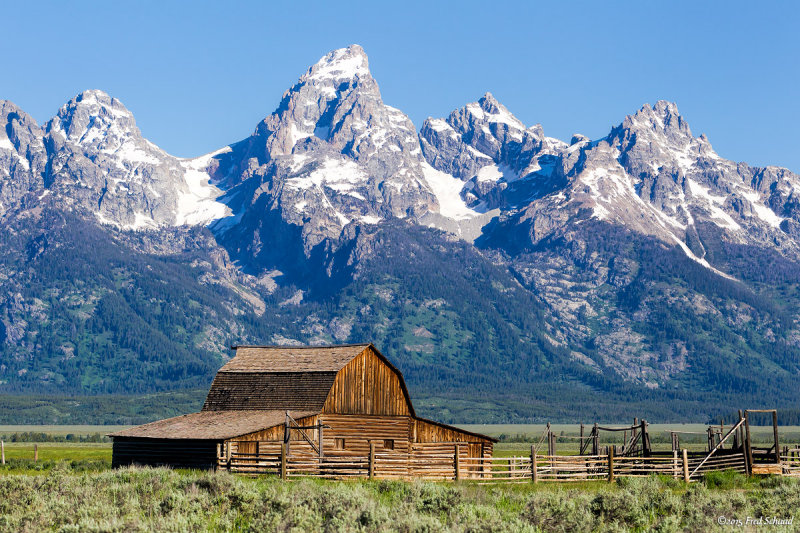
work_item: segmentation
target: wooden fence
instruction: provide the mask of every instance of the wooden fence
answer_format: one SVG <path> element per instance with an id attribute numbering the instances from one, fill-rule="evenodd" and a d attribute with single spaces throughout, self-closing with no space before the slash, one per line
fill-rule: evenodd
<path id="1" fill-rule="evenodd" d="M 455 444 L 451 453 L 422 453 L 418 450 L 409 452 L 377 452 L 373 445 L 368 455 L 354 453 L 323 456 L 288 454 L 283 446 L 280 453 L 240 453 L 227 451 L 218 455 L 218 467 L 246 475 L 270 474 L 279 475 L 283 478 L 312 477 L 335 479 L 360 478 L 444 480 L 473 480 L 483 483 L 564 482 L 596 480 L 612 480 L 618 477 L 642 477 L 657 474 L 694 482 L 711 471 L 733 470 L 743 473 L 748 472 L 744 453 L 730 453 L 690 458 L 687 453 L 670 456 L 635 457 L 614 457 L 613 450 L 607 455 L 539 455 L 508 457 L 471 457 L 463 453 L 463 448 Z M 800 448 L 785 456 L 781 465 L 784 475 L 800 476 Z"/>
<path id="2" fill-rule="evenodd" d="M 782 475 L 793 477 L 800 477 L 800 448 L 794 448 L 792 449 L 786 449 L 781 457 Z"/>

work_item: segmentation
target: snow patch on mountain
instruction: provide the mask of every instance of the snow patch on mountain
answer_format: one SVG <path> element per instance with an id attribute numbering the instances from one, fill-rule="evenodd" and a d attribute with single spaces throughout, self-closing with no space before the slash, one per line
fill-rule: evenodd
<path id="1" fill-rule="evenodd" d="M 706 200 L 705 205 L 713 222 L 722 228 L 737 231 L 742 229 L 740 225 L 727 213 L 719 207 L 728 199 L 724 196 L 715 196 L 711 194 L 710 188 L 702 186 L 694 180 L 686 178 L 688 185 L 693 196 L 702 198 Z"/>
<path id="2" fill-rule="evenodd" d="M 422 163 L 423 174 L 427 184 L 433 192 L 439 204 L 439 213 L 443 216 L 457 221 L 476 217 L 482 214 L 480 211 L 470 208 L 461 197 L 461 192 L 464 187 L 464 182 L 450 175 L 435 169 L 426 162 Z"/>
<path id="3" fill-rule="evenodd" d="M 180 163 L 184 170 L 184 179 L 185 187 L 178 197 L 177 208 L 175 216 L 175 225 L 207 225 L 215 220 L 229 216 L 233 213 L 230 208 L 217 200 L 225 192 L 211 183 L 211 177 L 207 171 L 210 162 L 213 157 L 230 151 L 229 146 L 216 151 L 194 159 L 181 160 Z"/>

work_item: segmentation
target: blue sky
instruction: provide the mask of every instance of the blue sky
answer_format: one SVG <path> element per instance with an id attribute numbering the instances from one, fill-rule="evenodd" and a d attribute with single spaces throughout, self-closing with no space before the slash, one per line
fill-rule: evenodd
<path id="1" fill-rule="evenodd" d="M 442 116 L 490 91 L 526 124 L 542 123 L 546 134 L 566 140 L 576 131 L 597 139 L 644 103 L 664 99 L 675 101 L 696 135 L 706 133 L 720 156 L 753 164 L 776 164 L 800 172 L 800 155 L 796 133 L 799 120 L 800 42 L 796 33 L 800 9 L 795 3 L 715 2 L 468 2 L 225 2 L 17 2 L 4 6 L 3 65 L 0 76 L 0 98 L 12 101 L 43 123 L 70 98 L 84 89 L 99 88 L 120 99 L 133 112 L 144 135 L 175 156 L 196 156 L 245 137 L 276 107 L 283 92 L 312 64 L 328 51 L 356 42 L 364 47 L 386 103 L 405 111 L 418 127 L 426 116 Z"/>

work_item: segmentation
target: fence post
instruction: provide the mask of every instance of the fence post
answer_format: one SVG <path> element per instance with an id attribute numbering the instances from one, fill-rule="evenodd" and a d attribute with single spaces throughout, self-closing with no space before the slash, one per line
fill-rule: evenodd
<path id="1" fill-rule="evenodd" d="M 375 442 L 370 440 L 369 462 L 369 466 L 368 475 L 369 479 L 374 479 L 375 475 Z"/>
<path id="2" fill-rule="evenodd" d="M 682 451 L 683 467 L 683 477 L 685 482 L 688 483 L 690 482 L 689 474 L 688 455 L 687 449 L 684 448 Z"/>
<path id="3" fill-rule="evenodd" d="M 778 422 L 777 415 L 777 410 L 772 411 L 772 417 L 774 437 L 775 454 L 776 458 L 776 464 L 780 464 L 781 462 L 780 458 L 779 445 Z"/>
<path id="4" fill-rule="evenodd" d="M 749 419 L 749 414 L 747 410 L 744 411 L 745 427 L 745 453 L 747 458 L 748 470 L 747 475 L 752 477 L 753 458 L 751 442 Z"/>
<path id="5" fill-rule="evenodd" d="M 678 465 L 678 453 L 676 449 L 674 449 L 673 452 L 673 477 L 677 478 L 679 476 Z"/>
<path id="6" fill-rule="evenodd" d="M 455 444 L 454 462 L 455 480 L 461 480 L 460 461 L 459 444 Z"/>
<path id="7" fill-rule="evenodd" d="M 282 480 L 287 480 L 287 445 L 285 442 L 281 444 L 281 456 L 280 471 L 280 475 Z"/>
<path id="8" fill-rule="evenodd" d="M 38 462 L 38 444 L 34 444 L 34 462 Z"/>
<path id="9" fill-rule="evenodd" d="M 614 456 L 614 449 L 613 445 L 608 447 L 608 481 L 613 483 L 614 479 L 614 466 L 613 462 Z"/>
<path id="10" fill-rule="evenodd" d="M 538 477 L 537 460 L 535 447 L 532 444 L 531 449 L 531 458 L 532 480 L 533 484 L 538 482 Z"/>
<path id="11" fill-rule="evenodd" d="M 2 464 L 3 465 L 7 464 L 6 463 L 5 456 L 5 451 L 4 442 L 2 441 L 0 441 L 0 452 Z"/>

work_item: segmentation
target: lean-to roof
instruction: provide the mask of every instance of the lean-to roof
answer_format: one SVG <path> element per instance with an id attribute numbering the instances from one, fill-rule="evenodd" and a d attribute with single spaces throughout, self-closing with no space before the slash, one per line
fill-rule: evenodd
<path id="1" fill-rule="evenodd" d="M 223 440 L 270 428 L 285 423 L 285 410 L 265 410 L 203 411 L 162 420 L 138 426 L 110 434 L 113 437 L 130 437 L 164 439 L 178 439 Z M 296 419 L 314 415 L 319 413 L 312 411 L 290 411 L 290 415 Z"/>

